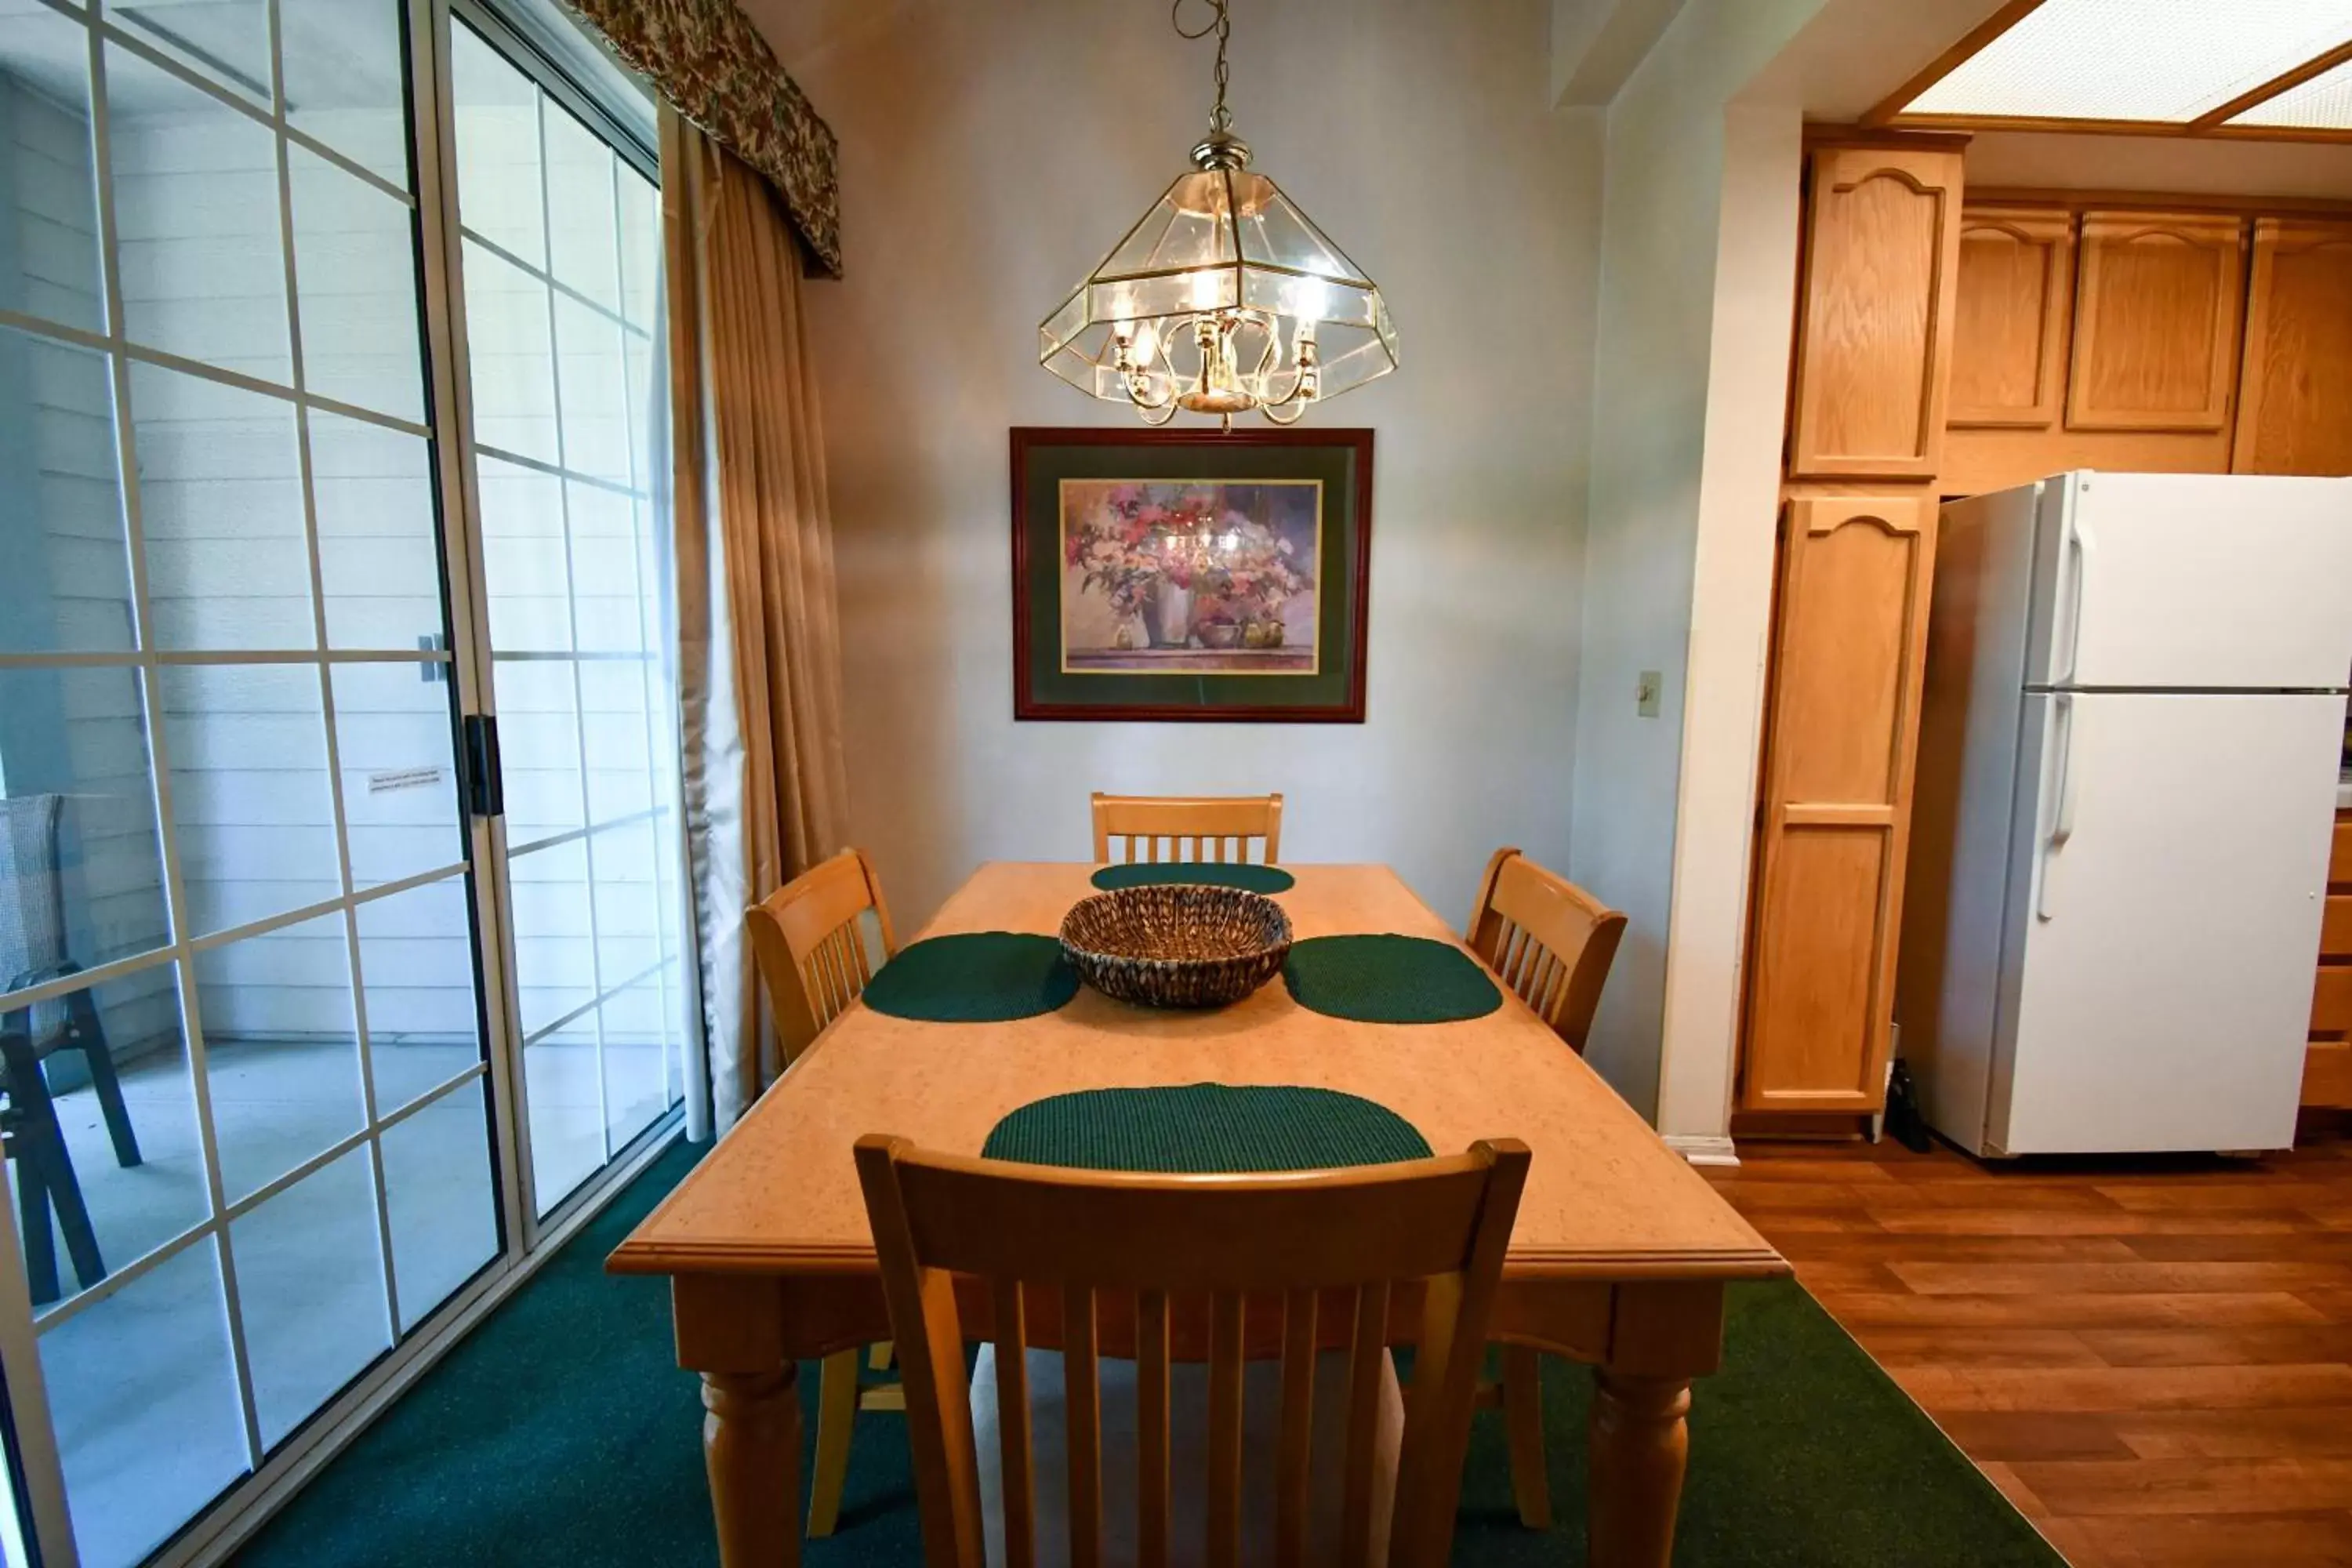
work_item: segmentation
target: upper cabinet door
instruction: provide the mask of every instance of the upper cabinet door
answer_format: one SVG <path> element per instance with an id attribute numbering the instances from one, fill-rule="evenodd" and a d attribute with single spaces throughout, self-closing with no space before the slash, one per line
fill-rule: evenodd
<path id="1" fill-rule="evenodd" d="M 2084 212 L 2082 222 L 2079 280 L 2066 423 L 2084 430 L 2220 431 L 2228 425 L 2237 363 L 2244 221 L 2231 215 Z"/>
<path id="2" fill-rule="evenodd" d="M 2267 217 L 2256 219 L 2242 371 L 2231 464 L 2236 472 L 2321 475 L 2352 474 L 2352 221 Z"/>
<path id="3" fill-rule="evenodd" d="M 1798 479 L 1930 479 L 1936 476 L 1941 454 L 1958 265 L 1962 156 L 1956 151 L 1831 146 L 1814 151 L 1789 477 Z"/>
<path id="4" fill-rule="evenodd" d="M 2066 210 L 1971 205 L 1963 212 L 1958 252 L 1957 308 L 1948 424 L 1958 427 L 2052 428 L 2061 417 L 2074 275 L 2074 245 L 2071 215 Z"/>

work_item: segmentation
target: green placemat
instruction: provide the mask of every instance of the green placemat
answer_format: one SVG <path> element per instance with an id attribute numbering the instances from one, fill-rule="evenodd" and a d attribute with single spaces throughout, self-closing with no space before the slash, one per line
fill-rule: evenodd
<path id="1" fill-rule="evenodd" d="M 1295 886 L 1295 877 L 1279 867 L 1244 863 L 1174 862 L 1167 863 L 1136 863 L 1106 867 L 1095 872 L 1091 879 L 1094 886 L 1106 890 L 1148 885 L 1196 884 L 1225 886 L 1269 895 L 1283 892 Z"/>
<path id="2" fill-rule="evenodd" d="M 939 1022 L 1000 1022 L 1029 1017 L 1055 1011 L 1068 1003 L 1079 988 L 1079 977 L 1064 958 L 1058 938 L 1034 934 L 991 931 L 934 937 L 906 947 L 875 973 L 862 997 L 873 1010 L 899 1017 Z"/>
<path id="3" fill-rule="evenodd" d="M 1204 1083 L 1181 1087 L 1092 1089 L 1049 1097 L 1014 1110 L 993 1127 L 982 1150 L 983 1157 L 1083 1169 L 1186 1173 L 1295 1171 L 1369 1164 L 1429 1157 L 1432 1148 L 1412 1126 L 1386 1107 L 1349 1094 L 1303 1086 L 1234 1086 Z"/>
<path id="4" fill-rule="evenodd" d="M 1392 934 L 1362 934 L 1313 938 L 1295 944 L 1283 969 L 1285 983 L 1299 1005 L 1330 1016 L 1360 1022 L 1421 1024 L 1464 1020 L 1482 1016 L 1501 1005 L 1501 993 L 1486 972 L 1459 948 L 1433 940 Z"/>

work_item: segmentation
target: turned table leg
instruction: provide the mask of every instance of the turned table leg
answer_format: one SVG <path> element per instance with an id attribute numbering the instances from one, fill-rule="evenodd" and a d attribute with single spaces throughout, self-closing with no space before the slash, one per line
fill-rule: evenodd
<path id="1" fill-rule="evenodd" d="M 1595 1568 L 1668 1568 L 1688 1452 L 1687 1421 L 1693 1378 L 1713 1372 L 1720 1363 L 1726 1296 L 1720 1281 L 1628 1281 L 1612 1287 L 1608 1348 L 1597 1365 L 1589 1447 L 1589 1562 Z"/>
<path id="2" fill-rule="evenodd" d="M 1597 1371 L 1589 1447 L 1589 1561 L 1596 1568 L 1667 1568 L 1687 1457 L 1686 1416 L 1692 1398 L 1687 1380 L 1628 1376 L 1603 1368 Z"/>
<path id="3" fill-rule="evenodd" d="M 800 1561 L 800 1457 L 803 1424 L 793 1363 L 777 1369 L 751 1373 L 703 1373 L 704 1443 L 722 1568 L 795 1568 Z"/>

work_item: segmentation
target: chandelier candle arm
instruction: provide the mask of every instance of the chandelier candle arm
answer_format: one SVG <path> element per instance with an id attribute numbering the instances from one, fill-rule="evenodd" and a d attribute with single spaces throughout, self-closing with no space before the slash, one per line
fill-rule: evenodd
<path id="1" fill-rule="evenodd" d="M 1171 26 L 1187 40 L 1216 36 L 1215 98 L 1207 135 L 1191 150 L 1193 171 L 1178 178 L 1040 328 L 1041 363 L 1093 397 L 1130 405 L 1146 423 L 1163 424 L 1181 409 L 1218 418 L 1230 429 L 1234 416 L 1255 409 L 1277 424 L 1296 423 L 1310 405 L 1394 370 L 1398 362 L 1395 332 L 1379 288 L 1266 176 L 1250 172 L 1251 150 L 1234 132 L 1227 102 L 1228 0 L 1208 0 L 1213 18 L 1193 30 L 1182 25 L 1183 0 L 1174 0 Z"/>

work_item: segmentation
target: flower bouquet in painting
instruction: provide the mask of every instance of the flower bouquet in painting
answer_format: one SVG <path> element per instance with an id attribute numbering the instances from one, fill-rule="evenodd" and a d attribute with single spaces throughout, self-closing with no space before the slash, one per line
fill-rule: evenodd
<path id="1" fill-rule="evenodd" d="M 1070 479 L 1059 486 L 1062 551 L 1062 668 L 1066 671 L 1313 675 L 1318 668 L 1318 603 L 1322 486 L 1318 480 L 1160 481 Z"/>

